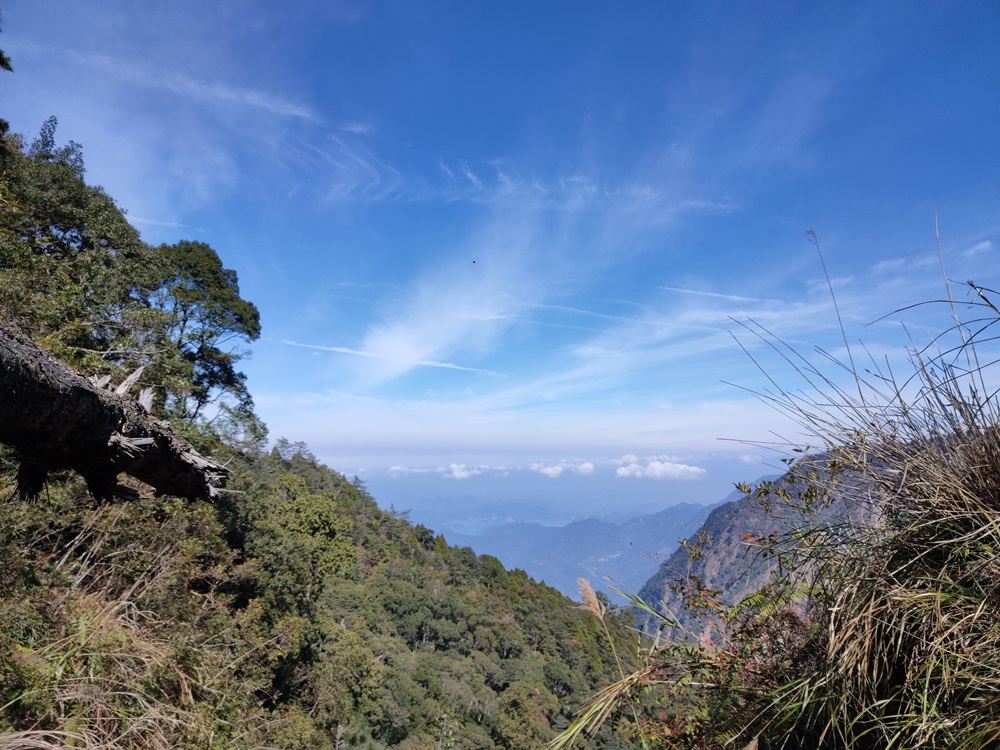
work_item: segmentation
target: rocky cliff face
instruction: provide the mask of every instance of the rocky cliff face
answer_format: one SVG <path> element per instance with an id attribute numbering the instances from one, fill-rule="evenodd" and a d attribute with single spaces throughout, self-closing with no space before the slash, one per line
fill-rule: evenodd
<path id="1" fill-rule="evenodd" d="M 871 509 L 859 502 L 858 479 L 853 476 L 840 476 L 837 486 L 847 491 L 813 497 L 811 474 L 826 474 L 827 456 L 821 454 L 805 460 L 780 478 L 760 480 L 753 488 L 760 488 L 751 495 L 742 493 L 714 509 L 700 528 L 667 558 L 639 590 L 639 597 L 656 610 L 676 619 L 694 635 L 703 635 L 709 627 L 709 618 L 690 609 L 684 593 L 691 590 L 691 585 L 714 594 L 720 605 L 731 606 L 765 586 L 777 561 L 765 553 L 768 544 L 791 534 L 817 528 L 836 529 L 847 518 L 870 515 Z"/>

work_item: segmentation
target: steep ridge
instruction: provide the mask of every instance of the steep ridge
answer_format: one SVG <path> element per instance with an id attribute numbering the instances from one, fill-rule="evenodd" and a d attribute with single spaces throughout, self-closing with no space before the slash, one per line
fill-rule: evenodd
<path id="1" fill-rule="evenodd" d="M 686 625 L 694 625 L 695 618 L 686 613 L 676 587 L 679 580 L 695 575 L 707 588 L 720 592 L 720 601 L 725 604 L 735 604 L 744 596 L 758 589 L 767 579 L 767 565 L 753 557 L 754 551 L 745 538 L 747 534 L 764 536 L 783 529 L 782 524 L 765 512 L 748 497 L 744 496 L 715 508 L 695 534 L 691 535 L 691 540 L 702 539 L 695 556 L 687 546 L 678 547 L 660 566 L 658 570 L 639 588 L 639 598 L 659 611 L 677 617 Z"/>
<path id="2" fill-rule="evenodd" d="M 769 561 L 763 551 L 761 540 L 774 539 L 807 525 L 824 524 L 834 525 L 849 515 L 863 514 L 869 512 L 844 498 L 859 494 L 848 492 L 827 498 L 811 509 L 799 511 L 797 500 L 810 484 L 806 476 L 811 471 L 822 471 L 827 460 L 821 453 L 779 477 L 764 477 L 750 487 L 770 486 L 779 492 L 787 492 L 790 501 L 776 504 L 736 491 L 730 500 L 714 508 L 700 528 L 669 556 L 639 590 L 639 598 L 658 611 L 678 620 L 684 628 L 696 634 L 703 632 L 707 624 L 705 617 L 687 610 L 682 592 L 687 581 L 696 581 L 698 586 L 716 593 L 720 604 L 731 606 L 758 590 L 768 582 L 774 561 Z M 839 480 L 841 487 L 854 487 L 854 478 L 844 475 Z"/>

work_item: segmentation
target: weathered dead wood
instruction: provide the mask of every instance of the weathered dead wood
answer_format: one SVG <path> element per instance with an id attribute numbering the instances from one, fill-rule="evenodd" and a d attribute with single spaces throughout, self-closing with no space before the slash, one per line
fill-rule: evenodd
<path id="1" fill-rule="evenodd" d="M 73 469 L 86 479 L 90 493 L 102 500 L 128 492 L 116 484 L 119 473 L 126 473 L 153 487 L 158 493 L 190 498 L 212 499 L 224 485 L 229 471 L 201 455 L 186 441 L 173 434 L 168 424 L 147 413 L 133 398 L 92 383 L 42 349 L 10 322 L 0 319 L 0 442 L 13 446 L 22 457 L 17 479 L 20 496 L 37 497 L 50 470 Z"/>

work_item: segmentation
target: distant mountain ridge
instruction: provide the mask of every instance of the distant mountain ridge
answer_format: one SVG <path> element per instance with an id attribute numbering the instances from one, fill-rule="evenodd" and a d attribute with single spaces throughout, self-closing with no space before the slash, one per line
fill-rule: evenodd
<path id="1" fill-rule="evenodd" d="M 618 510 L 611 512 L 575 509 L 568 510 L 564 505 L 545 498 L 527 498 L 511 501 L 507 501 L 471 496 L 464 496 L 460 498 L 444 497 L 423 500 L 407 511 L 414 522 L 448 535 L 478 536 L 495 527 L 517 523 L 526 523 L 552 527 L 562 527 L 574 522 L 591 518 L 612 523 L 621 523 L 649 513 L 635 509 Z"/>
<path id="2" fill-rule="evenodd" d="M 578 595 L 577 578 L 589 579 L 594 589 L 609 593 L 612 586 L 628 591 L 636 591 L 656 572 L 658 565 L 676 549 L 681 539 L 694 533 L 706 518 L 713 507 L 694 503 L 679 503 L 652 514 L 635 517 L 620 523 L 591 518 L 574 521 L 558 527 L 534 522 L 501 523 L 487 527 L 480 534 L 466 534 L 446 529 L 440 530 L 450 544 L 470 547 L 478 553 L 493 555 L 509 568 L 517 568 L 574 598 Z"/>
<path id="3" fill-rule="evenodd" d="M 684 610 L 679 596 L 672 588 L 676 581 L 693 574 L 708 588 L 719 592 L 720 601 L 728 605 L 736 604 L 740 599 L 756 590 L 766 582 L 767 568 L 751 558 L 752 550 L 743 537 L 747 534 L 767 535 L 781 526 L 749 498 L 744 496 L 715 507 L 702 525 L 690 536 L 702 535 L 707 540 L 699 550 L 700 556 L 692 560 L 688 549 L 678 547 L 639 589 L 639 597 L 656 610 L 677 618 L 687 627 L 698 629 L 702 618 L 689 616 Z"/>

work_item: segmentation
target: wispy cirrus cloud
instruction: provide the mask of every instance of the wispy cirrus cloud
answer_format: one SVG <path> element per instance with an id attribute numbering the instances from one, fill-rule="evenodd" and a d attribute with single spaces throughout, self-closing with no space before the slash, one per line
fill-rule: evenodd
<path id="1" fill-rule="evenodd" d="M 968 257 L 973 257 L 993 250 L 993 243 L 989 240 L 984 240 L 977 242 L 962 252 L 963 256 Z"/>
<path id="2" fill-rule="evenodd" d="M 355 121 L 353 122 L 347 122 L 341 125 L 339 129 L 343 132 L 352 133 L 357 135 L 370 136 L 375 133 L 375 127 L 369 123 Z"/>
<path id="3" fill-rule="evenodd" d="M 608 320 L 635 321 L 638 319 L 631 316 L 625 316 L 601 311 L 584 309 L 565 305 L 547 304 L 538 304 L 525 304 L 525 306 L 532 307 L 541 310 L 545 310 L 557 312 L 563 312 L 581 316 L 599 318 Z"/>
<path id="4" fill-rule="evenodd" d="M 545 354 L 560 357 L 564 365 L 551 378 L 552 384 L 573 379 L 571 361 L 596 360 L 614 350 L 621 351 L 624 340 L 634 339 L 631 354 L 638 360 L 644 342 L 669 339 L 694 331 L 722 334 L 731 324 L 724 315 L 710 321 L 697 320 L 695 315 L 676 315 L 671 308 L 669 321 L 662 308 L 639 316 L 603 305 L 588 306 L 566 302 L 575 285 L 592 283 L 593 275 L 623 259 L 625 253 L 607 253 L 605 237 L 613 232 L 603 224 L 618 221 L 617 209 L 596 207 L 592 214 L 568 215 L 535 206 L 528 204 L 514 214 L 498 209 L 454 248 L 434 254 L 434 259 L 408 287 L 400 290 L 382 308 L 380 318 L 368 322 L 362 346 L 342 353 L 351 354 L 363 352 L 368 364 L 363 381 L 371 387 L 397 380 L 418 366 L 469 359 L 468 370 L 495 373 L 497 368 L 479 363 L 505 347 L 505 334 L 534 326 L 577 328 L 572 318 L 587 319 L 596 337 L 589 342 Z M 631 237 L 645 232 L 644 221 L 616 235 L 616 241 L 627 246 Z M 760 305 L 777 302 L 730 295 L 725 300 Z M 443 173 L 471 182 L 458 167 L 442 166 Z M 699 346 L 733 346 L 729 338 L 714 343 L 702 336 Z M 628 362 L 606 363 L 605 374 L 628 367 Z M 584 194 L 597 194 L 590 182 L 582 179 Z M 643 293 L 656 293 L 655 285 Z M 579 371 L 581 379 L 591 373 Z M 600 196 L 587 200 L 604 201 Z"/>
<path id="5" fill-rule="evenodd" d="M 509 160 L 494 159 L 475 166 L 467 159 L 448 160 L 440 159 L 437 163 L 436 179 L 430 175 L 410 180 L 401 197 L 407 200 L 462 202 L 531 211 L 553 211 L 571 215 L 595 212 L 611 220 L 627 222 L 632 226 L 662 225 L 683 216 L 734 211 L 733 203 L 704 196 L 692 197 L 689 185 L 667 184 L 643 173 L 614 175 L 601 178 L 585 172 L 566 174 L 528 169 Z"/>
<path id="6" fill-rule="evenodd" d="M 661 286 L 659 288 L 665 291 L 714 298 L 731 302 L 744 303 L 763 303 L 772 304 L 781 303 L 781 300 L 752 297 L 726 293 L 722 293 L 698 289 L 670 286 Z"/>
<path id="7" fill-rule="evenodd" d="M 546 295 L 545 280 L 538 267 L 546 262 L 533 255 L 539 243 L 534 217 L 526 215 L 517 219 L 492 222 L 481 228 L 458 248 L 435 259 L 407 289 L 387 301 L 382 315 L 368 324 L 361 349 L 373 355 L 363 373 L 365 382 L 373 386 L 400 378 L 424 362 L 451 362 L 461 358 L 479 365 L 503 344 L 503 334 L 523 319 L 524 303 L 533 303 Z M 496 367 L 478 366 L 482 371 L 496 374 Z"/>
<path id="8" fill-rule="evenodd" d="M 342 354 L 365 358 L 380 359 L 386 359 L 388 355 L 383 353 L 352 349 L 347 347 L 311 344 L 303 343 L 288 339 L 282 339 L 279 343 L 296 347 Z M 468 367 L 449 362 L 443 362 L 431 360 L 419 360 L 415 362 L 407 359 L 407 363 L 415 366 L 448 369 L 494 375 L 499 375 L 499 373 L 478 368 Z"/>
<path id="9" fill-rule="evenodd" d="M 126 59 L 102 53 L 90 53 L 68 50 L 52 51 L 48 53 L 66 57 L 72 64 L 87 68 L 100 75 L 150 89 L 168 92 L 187 100 L 203 103 L 232 105 L 289 118 L 318 122 L 320 118 L 313 108 L 275 93 L 203 78 L 198 78 L 179 72 L 151 66 L 133 57 Z"/>
<path id="10" fill-rule="evenodd" d="M 294 191 L 304 190 L 323 203 L 376 203 L 404 198 L 408 189 L 407 180 L 402 172 L 379 156 L 368 138 L 370 131 L 359 123 L 349 130 L 342 128 L 340 133 L 328 132 L 306 136 L 277 133 L 268 137 L 267 149 L 286 175 L 296 174 L 298 181 Z"/>
<path id="11" fill-rule="evenodd" d="M 159 227 L 185 229 L 192 229 L 179 221 L 159 220 L 147 218 L 130 214 L 128 217 L 129 222 L 133 224 L 146 225 Z"/>
<path id="12" fill-rule="evenodd" d="M 401 172 L 375 155 L 367 145 L 356 143 L 349 144 L 345 139 L 331 135 L 316 148 L 302 141 L 303 148 L 312 150 L 319 162 L 329 172 L 329 183 L 325 186 L 324 198 L 332 202 L 337 202 L 353 199 L 372 201 L 384 200 L 400 194 L 407 182 Z"/>

